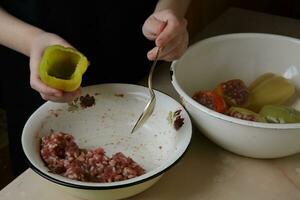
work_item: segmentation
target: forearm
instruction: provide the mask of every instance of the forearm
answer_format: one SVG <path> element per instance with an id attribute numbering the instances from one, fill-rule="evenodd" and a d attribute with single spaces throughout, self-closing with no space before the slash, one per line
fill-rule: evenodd
<path id="1" fill-rule="evenodd" d="M 43 32 L 42 30 L 37 28 L 18 19 L 8 13 L 0 7 L 0 44 L 19 52 L 25 55 L 29 56 L 32 42 L 35 36 L 40 33 Z"/>
<path id="2" fill-rule="evenodd" d="M 180 17 L 184 17 L 185 15 L 191 0 L 159 0 L 156 6 L 155 11 L 156 12 L 166 9 L 171 9 L 174 13 L 176 16 Z"/>

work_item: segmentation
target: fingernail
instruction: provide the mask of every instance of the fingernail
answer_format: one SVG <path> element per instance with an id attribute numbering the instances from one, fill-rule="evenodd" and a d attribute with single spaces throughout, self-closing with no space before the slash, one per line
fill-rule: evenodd
<path id="1" fill-rule="evenodd" d="M 163 22 L 160 27 L 159 32 L 160 33 L 163 31 L 167 24 L 167 22 Z"/>

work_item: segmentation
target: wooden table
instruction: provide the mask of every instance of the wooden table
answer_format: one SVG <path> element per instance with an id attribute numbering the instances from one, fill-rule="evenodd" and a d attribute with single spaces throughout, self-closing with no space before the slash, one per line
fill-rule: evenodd
<path id="1" fill-rule="evenodd" d="M 211 142 L 195 129 L 190 148 L 182 160 L 174 167 L 167 172 L 158 183 L 146 191 L 129 199 L 134 200 L 142 199 L 147 200 L 225 200 L 300 200 L 300 154 L 278 159 L 267 160 L 253 159 L 239 156 L 224 150 Z M 235 32 L 262 32 L 286 35 L 300 38 L 300 21 L 296 20 L 237 9 L 230 9 L 221 16 L 200 33 L 192 40 L 193 42 L 210 36 Z M 56 199 L 73 200 L 77 199 L 59 191 L 53 190 L 50 186 L 52 183 L 35 174 L 31 169 L 29 169 L 0 191 L 0 200 L 51 200 Z M 171 84 L 169 78 L 169 65 L 166 64 L 159 67 L 157 72 L 154 76 L 154 88 L 158 89 L 177 99 L 179 99 Z"/>

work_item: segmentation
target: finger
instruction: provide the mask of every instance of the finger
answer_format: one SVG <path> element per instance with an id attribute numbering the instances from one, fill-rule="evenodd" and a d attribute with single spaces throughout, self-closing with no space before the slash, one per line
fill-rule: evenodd
<path id="1" fill-rule="evenodd" d="M 174 38 L 165 45 L 162 49 L 159 57 L 160 59 L 164 59 L 165 56 L 169 54 L 175 49 L 179 46 L 181 45 L 185 45 L 185 34 L 181 34 Z"/>
<path id="2" fill-rule="evenodd" d="M 175 60 L 180 58 L 181 54 L 181 47 L 177 47 L 174 49 L 168 54 L 163 56 L 161 59 L 168 62 L 171 62 Z"/>
<path id="3" fill-rule="evenodd" d="M 63 94 L 63 98 L 64 102 L 68 102 L 73 101 L 73 100 L 81 95 L 81 88 L 80 88 L 76 90 L 71 92 L 64 92 Z"/>
<path id="4" fill-rule="evenodd" d="M 177 37 L 175 38 L 168 43 L 170 44 L 162 48 L 160 54 L 158 58 L 160 60 L 165 60 L 165 57 L 169 54 L 173 54 L 173 52 L 175 49 L 182 49 L 178 46 L 182 46 L 185 48 L 181 48 L 184 49 L 186 49 L 187 43 L 185 39 L 186 35 L 184 34 Z M 156 47 L 154 48 L 148 52 L 147 56 L 149 60 L 155 60 L 156 55 L 158 50 L 158 47 Z"/>
<path id="5" fill-rule="evenodd" d="M 143 33 L 147 39 L 151 40 L 155 40 L 160 33 L 161 33 L 164 28 L 166 24 L 167 23 L 158 19 L 154 16 L 150 16 L 146 21 L 142 29 Z"/>
<path id="6" fill-rule="evenodd" d="M 81 92 L 81 90 L 79 89 L 73 92 L 68 92 L 62 93 L 64 94 L 60 97 L 54 96 L 55 95 L 50 95 L 42 93 L 40 93 L 43 99 L 48 101 L 59 102 L 63 103 L 64 102 L 70 102 L 74 100 L 76 98 L 80 96 Z"/>
<path id="7" fill-rule="evenodd" d="M 168 19 L 167 24 L 163 31 L 160 33 L 155 42 L 158 47 L 162 47 L 164 46 L 177 36 L 178 34 L 182 34 L 182 32 L 186 30 L 186 20 L 182 20 L 182 22 L 178 22 L 178 20 L 173 16 L 171 16 L 169 20 Z"/>
<path id="8" fill-rule="evenodd" d="M 31 88 L 39 92 L 39 93 L 43 93 L 48 95 L 52 95 L 57 97 L 61 97 L 63 95 L 63 91 L 50 87 L 46 85 L 40 80 L 39 76 L 37 76 L 33 74 L 31 74 L 30 78 L 30 82 Z"/>
<path id="9" fill-rule="evenodd" d="M 152 61 L 155 60 L 158 49 L 158 47 L 154 47 L 154 48 L 150 50 L 147 54 L 147 58 Z"/>
<path id="10" fill-rule="evenodd" d="M 59 97 L 63 96 L 63 92 L 59 90 L 52 88 L 46 85 L 37 77 L 35 78 L 31 78 L 30 84 L 32 88 L 33 89 L 39 92 L 39 93 L 43 93 L 49 95 Z"/>
<path id="11" fill-rule="evenodd" d="M 41 97 L 46 101 L 48 101 L 60 103 L 64 103 L 69 102 L 64 100 L 64 99 L 57 97 L 49 95 L 43 94 L 41 94 Z"/>
<path id="12" fill-rule="evenodd" d="M 179 45 L 174 49 L 170 52 L 161 58 L 163 60 L 168 61 L 172 61 L 180 58 L 183 54 L 187 48 L 188 44 L 188 37 L 184 37 L 184 41 L 185 42 L 181 43 L 185 45 Z"/>

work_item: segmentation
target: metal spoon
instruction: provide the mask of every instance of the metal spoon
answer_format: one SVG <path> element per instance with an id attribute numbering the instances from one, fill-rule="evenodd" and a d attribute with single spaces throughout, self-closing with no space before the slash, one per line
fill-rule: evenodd
<path id="1" fill-rule="evenodd" d="M 150 100 L 145 107 L 144 110 L 140 116 L 131 132 L 132 133 L 142 126 L 144 126 L 143 125 L 151 115 L 153 111 L 155 106 L 156 100 L 155 94 L 152 88 L 152 76 L 158 60 L 159 54 L 161 49 L 159 47 L 156 55 L 155 60 L 154 60 L 149 73 L 148 78 L 148 85 L 150 96 L 151 97 Z"/>

